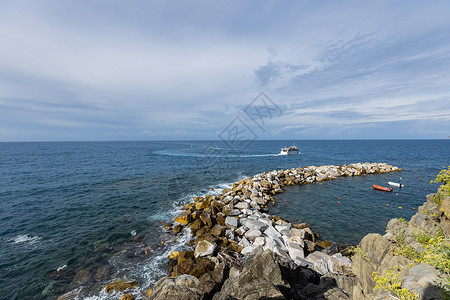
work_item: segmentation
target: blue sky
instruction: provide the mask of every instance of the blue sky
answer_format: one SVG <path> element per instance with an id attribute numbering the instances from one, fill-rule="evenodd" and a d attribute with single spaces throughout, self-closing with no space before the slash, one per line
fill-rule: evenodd
<path id="1" fill-rule="evenodd" d="M 0 1 L 0 141 L 119 140 L 218 139 L 221 131 L 238 116 L 262 139 L 353 139 L 376 138 L 443 138 L 450 135 L 450 1 L 287 1 L 58 1 Z M 281 115 L 266 120 L 263 128 L 256 126 L 243 111 L 263 90 L 282 111 Z"/>

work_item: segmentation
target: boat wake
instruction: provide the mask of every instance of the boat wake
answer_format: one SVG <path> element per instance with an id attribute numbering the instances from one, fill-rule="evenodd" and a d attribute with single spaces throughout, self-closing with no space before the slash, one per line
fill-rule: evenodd
<path id="1" fill-rule="evenodd" d="M 234 151 L 229 151 L 229 153 L 221 154 L 212 152 L 207 154 L 201 153 L 193 153 L 179 152 L 168 150 L 160 150 L 158 151 L 152 152 L 157 155 L 171 156 L 186 157 L 210 158 L 241 158 L 264 157 L 272 157 L 281 156 L 278 152 L 278 154 L 269 153 L 271 154 L 241 154 L 237 153 Z M 214 148 L 217 149 L 221 149 L 219 148 Z"/>

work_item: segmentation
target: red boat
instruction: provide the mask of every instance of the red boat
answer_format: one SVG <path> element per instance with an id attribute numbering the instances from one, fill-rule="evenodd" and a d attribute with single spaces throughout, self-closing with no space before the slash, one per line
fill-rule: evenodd
<path id="1" fill-rule="evenodd" d="M 373 188 L 377 190 L 389 192 L 392 192 L 393 189 L 391 188 L 384 187 L 376 185 L 373 185 Z"/>

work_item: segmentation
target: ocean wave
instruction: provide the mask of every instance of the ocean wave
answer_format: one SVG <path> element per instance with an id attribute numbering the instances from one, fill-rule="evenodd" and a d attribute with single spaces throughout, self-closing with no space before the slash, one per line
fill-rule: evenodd
<path id="1" fill-rule="evenodd" d="M 41 238 L 42 237 L 37 236 L 19 235 L 17 235 L 17 236 L 9 240 L 12 244 L 17 244 L 21 243 L 34 244 L 38 242 Z"/>

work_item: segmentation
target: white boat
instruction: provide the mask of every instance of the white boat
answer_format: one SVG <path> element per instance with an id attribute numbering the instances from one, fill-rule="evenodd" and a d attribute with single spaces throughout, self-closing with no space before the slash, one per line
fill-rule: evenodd
<path id="1" fill-rule="evenodd" d="M 295 155 L 299 153 L 299 152 L 298 148 L 294 145 L 293 146 L 287 147 L 285 147 L 281 148 L 281 150 L 280 155 Z"/>
<path id="2" fill-rule="evenodd" d="M 392 182 L 388 182 L 389 185 L 401 188 L 405 186 L 404 185 L 399 183 Z"/>

